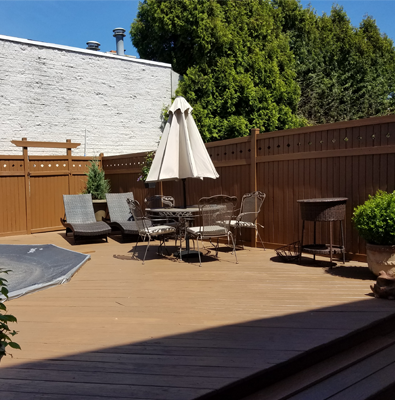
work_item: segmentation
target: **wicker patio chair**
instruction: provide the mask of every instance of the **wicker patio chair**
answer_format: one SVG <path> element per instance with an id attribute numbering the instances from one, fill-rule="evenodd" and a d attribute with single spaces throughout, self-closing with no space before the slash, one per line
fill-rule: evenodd
<path id="1" fill-rule="evenodd" d="M 138 235 L 139 233 L 137 225 L 129 208 L 127 201 L 127 199 L 134 199 L 133 192 L 127 192 L 125 193 L 107 193 L 106 196 L 109 215 L 109 220 L 105 221 L 116 231 L 120 231 L 123 241 L 130 240 L 131 236 Z M 146 222 L 148 226 L 151 226 L 151 222 L 147 220 Z"/>
<path id="2" fill-rule="evenodd" d="M 107 236 L 111 231 L 111 227 L 106 223 L 102 221 L 96 221 L 93 206 L 91 194 L 83 194 L 79 195 L 63 195 L 64 206 L 65 210 L 65 219 L 61 218 L 61 223 L 66 229 L 66 237 L 68 233 L 72 233 L 74 238 L 75 243 L 80 240 L 91 238 L 94 239 L 105 238 L 107 243 Z"/>
<path id="3" fill-rule="evenodd" d="M 266 197 L 266 194 L 259 191 L 254 192 L 245 194 L 242 198 L 240 210 L 239 214 L 236 216 L 234 216 L 230 222 L 230 227 L 233 229 L 238 230 L 241 238 L 241 229 L 244 228 L 255 229 L 255 230 L 264 249 L 265 247 L 263 242 L 259 233 L 258 226 L 265 228 L 257 222 L 258 215 L 261 209 L 263 203 Z M 243 248 L 244 248 L 243 242 L 242 244 Z"/>
<path id="4" fill-rule="evenodd" d="M 229 237 L 232 241 L 233 251 L 237 264 L 238 262 L 236 252 L 235 244 L 232 233 L 230 229 L 230 222 L 238 199 L 234 196 L 218 195 L 216 196 L 208 197 L 204 197 L 200 199 L 198 204 L 199 208 L 199 213 L 201 224 L 200 226 L 190 227 L 186 227 L 186 234 L 197 239 L 197 244 L 200 267 L 201 265 L 201 259 L 199 247 L 199 240 L 209 239 L 211 244 L 215 247 L 216 253 L 216 257 L 218 257 L 219 239 L 221 237 L 227 237 L 229 245 Z M 217 238 L 217 243 L 215 246 L 212 242 L 212 238 Z"/>
<path id="5" fill-rule="evenodd" d="M 145 252 L 143 260 L 144 265 L 146 256 L 150 243 L 151 239 L 154 237 L 158 237 L 160 241 L 158 249 L 158 254 L 162 246 L 166 249 L 165 241 L 166 237 L 175 235 L 176 231 L 176 228 L 171 226 L 165 225 L 159 225 L 153 226 L 149 217 L 145 216 L 138 201 L 130 198 L 127 202 L 138 228 L 139 237 L 141 236 L 144 241 L 148 236 L 148 241 Z M 134 257 L 136 251 L 137 245 L 139 240 L 137 239 L 135 247 L 134 246 L 133 257 Z"/>

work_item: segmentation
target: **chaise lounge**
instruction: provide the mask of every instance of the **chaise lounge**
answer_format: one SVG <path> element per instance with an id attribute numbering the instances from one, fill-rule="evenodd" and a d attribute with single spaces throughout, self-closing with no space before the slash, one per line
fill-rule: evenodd
<path id="1" fill-rule="evenodd" d="M 133 192 L 127 192 L 125 193 L 106 193 L 107 204 L 109 213 L 109 221 L 106 221 L 113 230 L 120 231 L 122 236 L 122 240 L 125 241 L 130 240 L 132 236 L 139 235 L 139 230 L 127 203 L 127 199 L 134 199 Z M 151 226 L 150 220 L 145 222 Z"/>
<path id="2" fill-rule="evenodd" d="M 88 239 L 99 239 L 103 238 L 107 240 L 108 235 L 111 231 L 111 227 L 106 223 L 102 221 L 96 221 L 93 206 L 91 194 L 83 194 L 79 195 L 63 195 L 64 206 L 65 210 L 65 219 L 61 218 L 61 223 L 66 229 L 66 237 L 68 233 L 72 233 L 76 244 L 78 241 Z"/>

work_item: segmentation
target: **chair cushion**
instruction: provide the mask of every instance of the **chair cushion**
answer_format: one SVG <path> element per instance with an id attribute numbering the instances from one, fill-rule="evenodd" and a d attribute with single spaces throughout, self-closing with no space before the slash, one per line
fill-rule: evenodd
<path id="1" fill-rule="evenodd" d="M 196 236 L 208 237 L 221 236 L 227 236 L 227 232 L 225 228 L 223 226 L 217 225 L 210 225 L 212 226 L 208 226 L 202 227 L 203 226 L 189 227 L 187 228 L 187 232 L 192 234 Z"/>
<path id="2" fill-rule="evenodd" d="M 75 235 L 80 236 L 92 236 L 109 234 L 111 232 L 111 228 L 109 225 L 102 221 L 97 221 L 99 222 L 85 223 L 74 223 L 69 225 L 71 225 Z"/>
<path id="3" fill-rule="evenodd" d="M 149 234 L 152 236 L 162 235 L 167 234 L 175 233 L 176 231 L 177 230 L 173 227 L 166 225 L 155 225 L 157 226 L 152 226 L 147 228 L 146 231 L 140 231 L 140 234 Z"/>
<path id="4" fill-rule="evenodd" d="M 255 224 L 251 222 L 243 221 L 231 220 L 230 222 L 230 226 L 233 228 L 239 226 L 237 227 L 254 228 L 257 226 Z"/>

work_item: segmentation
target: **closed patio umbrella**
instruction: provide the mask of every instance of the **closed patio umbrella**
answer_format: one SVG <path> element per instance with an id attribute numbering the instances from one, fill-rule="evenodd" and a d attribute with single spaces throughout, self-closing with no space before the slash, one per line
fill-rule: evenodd
<path id="1" fill-rule="evenodd" d="M 149 172 L 146 182 L 152 182 L 181 179 L 183 181 L 184 201 L 186 207 L 185 178 L 211 178 L 216 180 L 219 176 L 208 153 L 195 122 L 191 113 L 192 108 L 188 102 L 181 96 L 175 99 L 169 110 L 170 114 Z"/>

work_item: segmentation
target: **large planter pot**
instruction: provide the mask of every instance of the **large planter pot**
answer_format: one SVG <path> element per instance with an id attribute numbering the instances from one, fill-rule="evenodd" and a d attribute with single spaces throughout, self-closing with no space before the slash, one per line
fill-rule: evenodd
<path id="1" fill-rule="evenodd" d="M 107 201 L 105 200 L 92 200 L 93 204 L 94 211 L 95 213 L 96 221 L 102 221 L 102 217 L 106 217 L 107 209 Z"/>
<path id="2" fill-rule="evenodd" d="M 395 245 L 389 246 L 380 245 L 366 244 L 368 268 L 376 275 L 378 276 L 380 271 L 386 271 L 386 272 L 395 267 Z"/>

